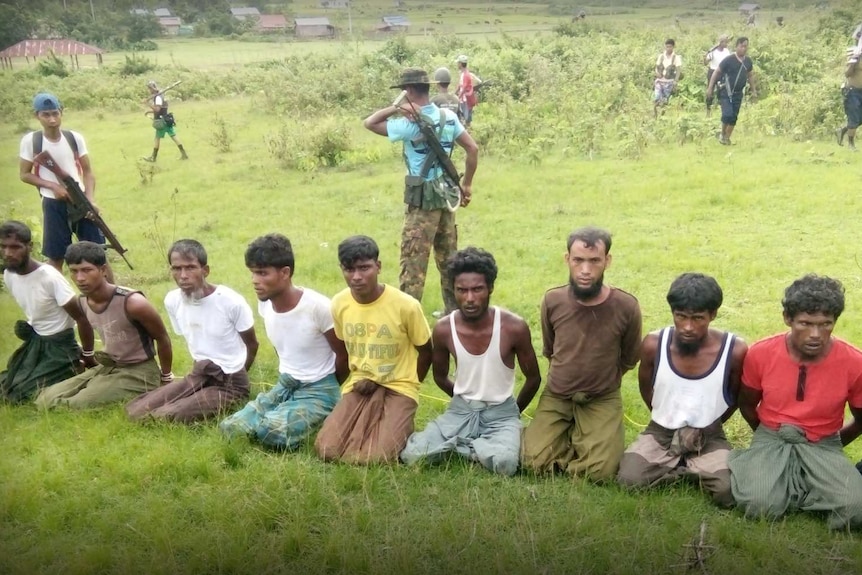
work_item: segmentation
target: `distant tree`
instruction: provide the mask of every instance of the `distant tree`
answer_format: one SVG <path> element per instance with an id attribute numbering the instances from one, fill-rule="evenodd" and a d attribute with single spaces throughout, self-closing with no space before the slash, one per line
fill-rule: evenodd
<path id="1" fill-rule="evenodd" d="M 20 41 L 31 37 L 38 28 L 38 23 L 36 19 L 29 10 L 26 10 L 23 3 L 18 2 L 7 4 L 0 4 L 0 50 L 15 44 Z"/>
<path id="2" fill-rule="evenodd" d="M 157 18 L 152 15 L 130 15 L 126 19 L 126 24 L 128 28 L 126 35 L 127 42 L 135 43 L 148 38 L 155 38 L 160 37 L 162 33 L 162 29 Z"/>

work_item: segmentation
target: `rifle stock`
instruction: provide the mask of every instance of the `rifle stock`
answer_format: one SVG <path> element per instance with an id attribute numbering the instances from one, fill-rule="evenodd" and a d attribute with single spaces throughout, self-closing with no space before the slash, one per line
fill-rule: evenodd
<path id="1" fill-rule="evenodd" d="M 92 220 L 106 238 L 107 242 L 106 246 L 115 250 L 123 259 L 130 269 L 135 269 L 124 254 L 129 250 L 124 248 L 116 236 L 99 214 L 77 182 L 57 164 L 49 152 L 43 151 L 34 158 L 33 163 L 46 168 L 54 174 L 69 194 L 71 200 L 68 205 L 69 223 L 73 224 L 86 217 Z"/>

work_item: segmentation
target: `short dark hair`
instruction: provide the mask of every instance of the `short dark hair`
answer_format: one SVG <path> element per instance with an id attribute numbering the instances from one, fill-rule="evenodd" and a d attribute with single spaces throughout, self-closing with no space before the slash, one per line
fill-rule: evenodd
<path id="1" fill-rule="evenodd" d="M 568 237 L 567 244 L 567 251 L 571 251 L 571 247 L 576 241 L 580 241 L 590 248 L 594 247 L 598 242 L 602 242 L 605 248 L 606 256 L 610 251 L 612 240 L 610 232 L 601 228 L 590 226 L 575 229 Z"/>
<path id="2" fill-rule="evenodd" d="M 430 84 L 411 84 L 407 86 L 414 90 L 417 94 L 422 95 L 430 95 Z"/>
<path id="3" fill-rule="evenodd" d="M 340 264 L 345 267 L 349 267 L 358 261 L 371 259 L 376 261 L 379 257 L 379 249 L 376 243 L 372 238 L 362 235 L 356 235 L 347 238 L 340 243 L 338 247 L 338 256 Z"/>
<path id="4" fill-rule="evenodd" d="M 64 258 L 67 265 L 74 265 L 86 262 L 100 267 L 107 264 L 107 259 L 105 250 L 101 245 L 88 241 L 80 241 L 70 245 L 66 250 Z"/>
<path id="5" fill-rule="evenodd" d="M 749 38 L 744 36 L 740 37 L 739 37 L 736 42 L 736 46 L 738 46 L 749 41 Z"/>
<path id="6" fill-rule="evenodd" d="M 32 236 L 31 231 L 27 225 L 20 221 L 14 220 L 9 220 L 0 224 L 0 237 L 6 238 L 13 237 L 25 244 L 28 244 L 32 242 Z"/>
<path id="7" fill-rule="evenodd" d="M 477 273 L 483 275 L 489 289 L 493 289 L 498 272 L 498 270 L 495 259 L 492 254 L 482 249 L 474 247 L 468 247 L 457 252 L 450 257 L 446 264 L 450 285 L 453 286 L 457 276 L 466 273 Z"/>
<path id="8" fill-rule="evenodd" d="M 665 41 L 665 45 L 670 45 L 675 46 L 675 40 L 671 38 L 669 38 Z"/>
<path id="9" fill-rule="evenodd" d="M 707 311 L 711 313 L 717 312 L 723 301 L 723 293 L 718 283 L 713 277 L 698 273 L 683 273 L 673 281 L 667 294 L 667 301 L 672 311 L 689 311 L 698 312 Z"/>
<path id="10" fill-rule="evenodd" d="M 171 256 L 176 253 L 184 257 L 193 257 L 202 266 L 206 266 L 208 261 L 207 252 L 201 243 L 193 239 L 181 239 L 174 242 L 170 247 L 167 253 L 168 264 L 170 262 Z"/>
<path id="11" fill-rule="evenodd" d="M 249 243 L 245 253 L 245 267 L 259 267 L 263 268 L 270 267 L 278 268 L 289 267 L 292 273 L 295 272 L 295 259 L 290 240 L 284 235 L 277 233 L 271 233 L 259 237 Z"/>
<path id="12" fill-rule="evenodd" d="M 844 310 L 845 301 L 843 285 L 837 280 L 824 276 L 818 276 L 814 274 L 809 274 L 796 280 L 786 288 L 782 303 L 784 315 L 791 319 L 802 313 L 814 314 L 819 313 L 832 316 L 836 320 Z"/>

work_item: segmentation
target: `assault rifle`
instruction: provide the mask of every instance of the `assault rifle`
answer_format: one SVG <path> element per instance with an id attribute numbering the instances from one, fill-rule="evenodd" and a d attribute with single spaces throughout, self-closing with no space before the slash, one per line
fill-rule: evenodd
<path id="1" fill-rule="evenodd" d="M 458 199 L 453 206 L 446 200 L 447 207 L 450 212 L 454 212 L 459 208 L 463 192 L 460 184 L 461 176 L 448 154 L 443 147 L 431 122 L 416 111 L 413 115 L 426 144 L 428 145 L 442 170 L 442 176 L 447 185 L 458 191 Z M 403 100 L 407 98 L 407 93 L 405 89 L 392 104 L 397 108 Z M 440 122 L 446 122 L 445 112 L 441 109 Z"/>
<path id="2" fill-rule="evenodd" d="M 87 197 L 76 180 L 64 171 L 55 161 L 48 151 L 43 151 L 33 159 L 33 163 L 47 169 L 53 173 L 69 194 L 70 200 L 67 204 L 68 219 L 70 227 L 85 218 L 91 219 L 105 237 L 108 243 L 104 246 L 114 249 L 123 259 L 130 269 L 134 269 L 125 254 L 128 250 L 123 247 L 118 239 L 98 213 L 96 209 Z"/>

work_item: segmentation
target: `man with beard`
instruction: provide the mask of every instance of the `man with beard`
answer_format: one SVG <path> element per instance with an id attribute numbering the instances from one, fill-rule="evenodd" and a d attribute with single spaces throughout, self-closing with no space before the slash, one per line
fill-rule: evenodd
<path id="1" fill-rule="evenodd" d="M 862 528 L 862 477 L 843 453 L 842 447 L 853 438 L 846 429 L 841 433 L 846 405 L 857 422 L 862 420 L 862 351 L 831 335 L 837 320 L 845 308 L 844 287 L 836 280 L 811 274 L 794 281 L 786 290 L 782 304 L 784 321 L 791 331 L 766 338 L 752 345 L 744 361 L 739 401 L 739 411 L 754 431 L 750 448 L 731 452 L 728 458 L 733 498 L 748 517 L 765 517 L 774 521 L 793 511 L 811 511 L 826 515 L 829 529 Z"/>
<path id="2" fill-rule="evenodd" d="M 520 414 L 532 400 L 540 386 L 541 378 L 528 324 L 515 314 L 497 307 L 488 307 L 497 274 L 496 263 L 491 253 L 471 247 L 454 254 L 447 264 L 458 308 L 437 323 L 432 333 L 433 352 L 432 361 L 435 383 L 452 399 L 445 413 L 430 423 L 425 430 L 413 434 L 401 454 L 402 461 L 411 465 L 424 458 L 431 462 L 439 461 L 445 453 L 453 451 L 501 475 L 513 475 L 518 468 L 521 430 Z M 513 397 L 516 357 L 526 380 L 517 400 Z M 454 358 L 457 368 L 454 381 L 450 380 L 450 356 Z"/>
<path id="3" fill-rule="evenodd" d="M 641 338 L 641 312 L 636 298 L 622 290 L 604 285 L 604 273 L 611 263 L 611 235 L 604 229 L 586 227 L 573 231 L 568 238 L 566 258 L 570 275 L 569 285 L 551 289 L 545 294 L 541 309 L 544 354 L 550 361 L 547 385 L 540 397 L 533 421 L 525 431 L 522 444 L 522 466 L 535 472 L 550 472 L 561 470 L 571 475 L 583 475 L 594 481 L 614 479 L 624 448 L 624 437 L 621 381 L 623 374 L 637 364 Z"/>
<path id="4" fill-rule="evenodd" d="M 32 247 L 31 231 L 24 223 L 11 220 L 0 225 L 0 249 L 4 270 L 3 276 L 5 285 L 26 316 L 26 321 L 20 320 L 15 323 L 15 334 L 24 342 L 8 359 L 7 369 L 0 374 L 0 399 L 15 403 L 29 400 L 41 389 L 76 375 L 82 361 L 89 367 L 95 366 L 93 346 L 94 342 L 93 331 L 78 303 L 74 292 L 66 279 L 52 266 L 42 264 L 31 258 Z M 83 347 L 83 353 L 76 341 L 73 327 L 76 323 Z"/>
<path id="5" fill-rule="evenodd" d="M 710 328 L 723 299 L 722 290 L 714 278 L 697 273 L 685 273 L 673 281 L 667 296 L 675 325 L 650 334 L 642 342 L 638 375 L 641 395 L 651 414 L 651 420 L 646 429 L 624 453 L 617 478 L 620 484 L 629 487 L 651 487 L 683 478 L 698 480 L 720 506 L 733 505 L 727 459 L 730 447 L 721 426 L 734 412 L 747 345 L 733 334 Z"/>
<path id="6" fill-rule="evenodd" d="M 104 352 L 95 352 L 94 356 L 97 366 L 71 378 L 44 389 L 35 400 L 36 405 L 43 408 L 62 406 L 81 409 L 127 400 L 157 387 L 159 382 L 171 379 L 172 355 L 171 341 L 157 311 L 141 292 L 109 283 L 105 277 L 108 271 L 105 250 L 98 244 L 86 240 L 71 245 L 66 251 L 65 260 L 72 278 L 82 295 L 77 301 L 88 321 L 98 333 L 104 345 Z M 156 342 L 159 364 L 154 360 Z"/>
<path id="7" fill-rule="evenodd" d="M 267 336 L 275 348 L 279 362 L 279 379 L 272 389 L 260 393 L 241 410 L 222 421 L 219 427 L 228 438 L 241 435 L 256 439 L 265 446 L 282 449 L 296 449 L 332 410 L 340 397 L 339 383 L 344 381 L 348 371 L 346 350 L 343 342 L 336 337 L 329 298 L 314 291 L 294 284 L 295 260 L 290 240 L 281 234 L 269 234 L 251 241 L 245 253 L 245 264 L 251 272 L 254 289 L 259 301 L 258 312 L 264 321 Z"/>
<path id="8" fill-rule="evenodd" d="M 208 257 L 204 247 L 194 239 L 182 239 L 175 242 L 167 252 L 172 276 L 179 287 L 166 295 L 165 304 L 174 332 L 185 339 L 194 363 L 191 372 L 179 380 L 168 382 L 160 388 L 136 398 L 125 409 L 132 420 L 141 420 L 147 417 L 183 423 L 188 423 L 216 415 L 240 400 L 247 399 L 249 392 L 248 370 L 254 361 L 258 348 L 251 309 L 242 296 L 226 286 L 210 284 L 207 280 L 209 274 Z"/>
<path id="9" fill-rule="evenodd" d="M 432 355 L 430 331 L 420 303 L 411 296 L 377 281 L 382 265 L 379 259 L 379 248 L 374 240 L 366 236 L 352 236 L 339 243 L 338 254 L 343 276 L 348 287 L 332 297 L 332 312 L 336 336 L 344 342 L 348 353 L 350 373 L 342 389 L 342 398 L 325 421 L 315 441 L 315 452 L 326 461 L 340 461 L 360 464 L 396 462 L 414 428 L 414 419 L 418 404 L 419 388 L 429 369 Z"/>

